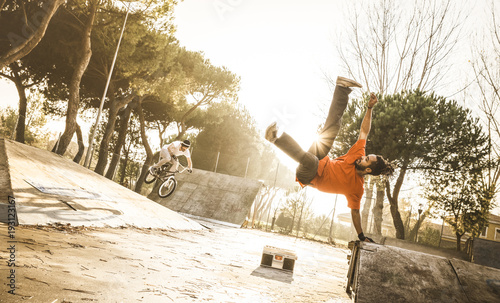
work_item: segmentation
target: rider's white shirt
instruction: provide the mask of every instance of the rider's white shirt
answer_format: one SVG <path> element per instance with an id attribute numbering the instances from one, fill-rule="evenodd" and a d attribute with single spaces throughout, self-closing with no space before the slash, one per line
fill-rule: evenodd
<path id="1" fill-rule="evenodd" d="M 182 141 L 175 141 L 165 146 L 164 145 L 163 149 L 167 149 L 172 146 L 171 150 L 175 151 L 171 154 L 174 155 L 177 157 L 183 155 L 187 158 L 190 158 L 190 151 L 191 150 L 187 149 L 183 152 L 180 150 Z"/>

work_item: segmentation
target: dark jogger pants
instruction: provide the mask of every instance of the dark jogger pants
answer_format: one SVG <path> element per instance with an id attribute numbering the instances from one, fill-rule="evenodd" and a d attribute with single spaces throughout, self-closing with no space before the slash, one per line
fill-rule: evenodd
<path id="1" fill-rule="evenodd" d="M 318 140 L 313 143 L 306 153 L 292 137 L 285 133 L 276 140 L 274 144 L 292 158 L 299 163 L 296 172 L 297 179 L 303 184 L 310 184 L 311 180 L 316 176 L 319 160 L 327 156 L 341 127 L 341 119 L 348 103 L 348 96 L 352 90 L 348 88 L 340 86 L 336 86 L 332 101 L 324 127 L 320 132 Z"/>

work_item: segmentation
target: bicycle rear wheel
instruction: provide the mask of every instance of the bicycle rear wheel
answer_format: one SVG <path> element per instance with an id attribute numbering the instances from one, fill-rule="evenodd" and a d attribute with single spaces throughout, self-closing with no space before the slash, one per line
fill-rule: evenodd
<path id="1" fill-rule="evenodd" d="M 169 177 L 162 183 L 158 190 L 158 194 L 161 198 L 165 198 L 169 196 L 175 191 L 177 184 L 177 182 L 175 178 L 173 177 Z"/>
<path id="2" fill-rule="evenodd" d="M 153 183 L 156 179 L 156 177 L 150 173 L 149 169 L 146 174 L 144 182 L 147 184 Z"/>

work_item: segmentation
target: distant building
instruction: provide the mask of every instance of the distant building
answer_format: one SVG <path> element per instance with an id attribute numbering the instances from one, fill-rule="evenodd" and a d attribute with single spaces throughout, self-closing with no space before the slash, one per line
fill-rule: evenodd
<path id="1" fill-rule="evenodd" d="M 497 215 L 490 214 L 488 220 L 488 224 L 483 231 L 480 236 L 482 238 L 495 241 L 500 241 L 500 216 L 495 216 Z"/>
<path id="2" fill-rule="evenodd" d="M 500 242 L 500 216 L 489 214 L 488 219 L 488 223 L 479 237 L 480 238 Z M 449 225 L 445 223 L 444 226 L 441 238 L 441 247 L 456 247 L 456 236 L 452 229 Z M 465 245 L 465 242 L 470 238 L 470 234 L 466 233 L 461 239 L 462 244 Z"/>

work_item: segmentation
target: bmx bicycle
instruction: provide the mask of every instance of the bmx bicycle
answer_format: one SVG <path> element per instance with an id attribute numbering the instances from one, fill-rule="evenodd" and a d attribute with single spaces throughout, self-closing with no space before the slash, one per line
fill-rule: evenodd
<path id="1" fill-rule="evenodd" d="M 179 163 L 179 167 L 183 167 L 181 170 L 171 171 L 172 163 L 166 163 L 160 167 L 155 175 L 151 174 L 149 170 L 148 171 L 145 178 L 145 183 L 150 184 L 159 179 L 162 183 L 158 189 L 158 193 L 159 197 L 164 198 L 168 197 L 173 194 L 177 186 L 177 181 L 175 178 L 175 174 L 182 173 L 188 169 Z"/>

